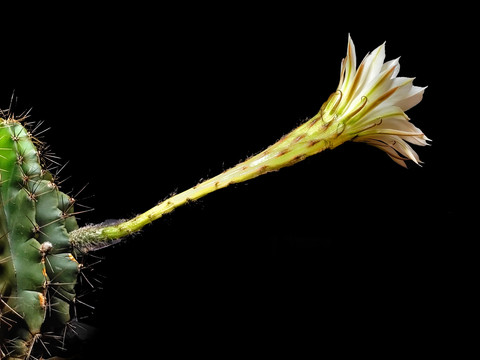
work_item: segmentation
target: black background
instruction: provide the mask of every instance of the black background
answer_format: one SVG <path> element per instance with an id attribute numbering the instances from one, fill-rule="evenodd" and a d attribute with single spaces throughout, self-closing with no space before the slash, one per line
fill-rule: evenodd
<path id="1" fill-rule="evenodd" d="M 88 184 L 78 198 L 95 211 L 79 215 L 80 225 L 134 216 L 175 192 L 182 191 L 260 151 L 315 113 L 337 85 L 341 60 L 344 56 L 349 32 L 355 42 L 358 60 L 386 40 L 387 60 L 401 56 L 401 76 L 416 77 L 415 85 L 429 86 L 421 103 L 407 113 L 432 141 L 432 147 L 416 148 L 424 164 L 403 169 L 377 149 L 350 142 L 291 167 L 220 191 L 175 211 L 124 243 L 94 253 L 103 261 L 85 272 L 95 291 L 83 280 L 79 298 L 97 310 L 78 303 L 78 312 L 91 337 L 78 351 L 82 359 L 208 356 L 225 358 L 290 354 L 298 359 L 307 351 L 321 356 L 328 352 L 381 355 L 460 351 L 452 330 L 464 328 L 456 321 L 465 319 L 466 281 L 471 270 L 471 246 L 475 236 L 468 230 L 467 205 L 473 196 L 467 146 L 475 119 L 474 104 L 467 99 L 475 62 L 464 12 L 441 9 L 420 14 L 415 6 L 373 10 L 361 5 L 321 8 L 190 6 L 172 8 L 126 4 L 109 8 L 53 8 L 44 13 L 23 9 L 8 15 L 0 35 L 2 43 L 0 106 L 8 109 L 13 91 L 15 113 L 32 108 L 31 120 L 44 121 L 45 139 L 68 166 L 62 171 L 62 190 L 74 194 Z"/>

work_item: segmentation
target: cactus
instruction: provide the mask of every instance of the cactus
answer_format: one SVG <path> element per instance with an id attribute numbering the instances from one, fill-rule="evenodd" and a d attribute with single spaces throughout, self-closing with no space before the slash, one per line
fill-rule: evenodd
<path id="1" fill-rule="evenodd" d="M 398 61 L 384 62 L 384 45 L 380 46 L 364 59 L 357 69 L 353 42 L 349 39 L 346 58 L 342 62 L 341 78 L 338 88 L 323 105 L 317 114 L 267 149 L 214 177 L 159 203 L 151 209 L 129 220 L 89 225 L 79 228 L 75 218 L 75 199 L 60 191 L 57 178 L 52 173 L 52 168 L 44 154 L 45 146 L 27 127 L 22 118 L 16 119 L 9 113 L 0 118 L 0 339 L 0 358 L 15 359 L 28 359 L 58 355 L 45 344 L 55 342 L 74 319 L 73 312 L 76 299 L 76 283 L 81 267 L 78 262 L 84 254 L 114 243 L 138 231 L 148 224 L 188 202 L 196 200 L 212 192 L 294 164 L 304 159 L 327 149 L 333 149 L 347 141 L 366 142 L 383 150 L 395 161 L 405 167 L 405 159 L 419 163 L 418 156 L 406 142 L 425 146 L 427 138 L 419 129 L 412 125 L 404 112 L 421 101 L 424 89 L 412 85 L 412 78 L 395 78 L 398 71 Z"/>
<path id="2" fill-rule="evenodd" d="M 24 358 L 30 355 L 37 343 L 41 343 L 41 333 L 49 331 L 57 332 L 70 321 L 70 308 L 75 296 L 75 285 L 80 265 L 72 253 L 68 233 L 77 228 L 73 210 L 74 200 L 60 191 L 51 173 L 42 166 L 40 155 L 42 150 L 42 144 L 18 121 L 12 118 L 0 119 L 0 163 L 1 181 L 0 246 L 2 257 L 0 265 L 1 311 L 3 352 L 14 358 Z"/>

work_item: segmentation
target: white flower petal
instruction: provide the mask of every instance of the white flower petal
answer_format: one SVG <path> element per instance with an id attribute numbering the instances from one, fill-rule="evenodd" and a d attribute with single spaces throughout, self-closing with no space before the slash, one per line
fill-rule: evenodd
<path id="1" fill-rule="evenodd" d="M 418 155 L 409 144 L 408 144 L 401 138 L 397 136 L 393 136 L 393 137 L 395 141 L 391 146 L 399 153 L 407 157 L 411 160 L 418 164 L 420 163 L 420 159 L 419 159 Z"/>
<path id="2" fill-rule="evenodd" d="M 369 61 L 367 74 L 365 82 L 367 84 L 381 72 L 382 67 L 385 57 L 385 43 L 376 48 L 372 53 L 373 54 L 368 55 L 368 63 Z"/>
<path id="3" fill-rule="evenodd" d="M 412 144 L 420 146 L 425 146 L 429 145 L 427 141 L 431 139 L 428 139 L 425 135 L 421 134 L 423 135 L 419 135 L 411 136 L 412 135 L 406 136 L 401 137 L 406 141 Z"/>
<path id="4" fill-rule="evenodd" d="M 398 117 L 391 117 L 387 118 L 383 118 L 380 124 L 372 129 L 378 131 L 382 130 L 383 132 L 390 131 L 398 131 L 410 134 L 423 134 L 421 130 L 404 118 Z"/>
<path id="5" fill-rule="evenodd" d="M 340 90 L 345 94 L 350 86 L 356 72 L 356 60 L 355 47 L 351 38 L 349 34 L 347 50 L 347 55 L 343 62 L 344 62 L 343 69 L 344 73 L 343 75 L 342 84 Z"/>
<path id="6" fill-rule="evenodd" d="M 356 73 L 355 78 L 352 82 L 352 86 L 349 90 L 350 94 L 350 98 L 345 100 L 353 99 L 359 96 L 361 97 L 366 85 L 379 75 L 382 67 L 385 56 L 384 43 L 382 45 L 376 48 L 371 54 L 367 54 L 358 68 Z"/>
<path id="7" fill-rule="evenodd" d="M 376 119 L 371 121 L 373 121 L 378 122 L 375 120 L 390 118 L 396 118 L 405 120 L 409 121 L 409 118 L 403 111 L 400 107 L 396 106 L 384 106 L 380 105 L 369 113 L 367 119 Z"/>
<path id="8" fill-rule="evenodd" d="M 398 66 L 400 57 L 395 59 L 391 60 L 384 63 L 382 67 L 381 72 L 383 72 L 389 69 L 393 66 Z"/>
<path id="9" fill-rule="evenodd" d="M 394 74 L 399 65 L 398 63 L 398 59 L 389 62 L 389 66 L 385 67 L 386 66 L 382 67 L 382 71 L 370 82 L 366 86 L 368 91 L 364 95 L 368 98 L 374 98 L 379 96 L 392 88 L 393 80 L 395 78 Z"/>
<path id="10" fill-rule="evenodd" d="M 413 150 L 409 144 L 404 141 L 401 137 L 395 135 L 385 134 L 377 134 L 360 137 L 359 137 L 354 141 L 367 142 L 385 151 L 392 156 L 392 152 L 388 149 L 389 147 L 396 151 L 396 153 L 409 159 L 413 161 L 419 165 L 420 161 L 417 153 Z"/>
<path id="11" fill-rule="evenodd" d="M 403 120 L 408 121 L 408 116 L 403 112 L 401 108 L 394 106 L 380 106 L 369 112 L 367 116 L 363 116 L 353 122 L 349 123 L 349 132 L 357 134 L 363 134 L 367 130 L 379 125 L 387 118 L 397 118 Z"/>
<path id="12" fill-rule="evenodd" d="M 379 134 L 386 134 L 393 135 L 397 136 L 410 143 L 415 145 L 424 146 L 428 145 L 427 141 L 429 140 L 422 132 L 421 130 L 408 121 L 404 119 L 398 118 L 388 118 L 386 119 L 381 119 L 378 124 L 362 132 L 359 136 L 369 136 Z"/>
<path id="13" fill-rule="evenodd" d="M 403 97 L 403 98 L 398 100 L 395 104 L 397 106 L 401 107 L 405 112 L 416 105 L 422 100 L 424 91 L 428 87 L 422 87 L 414 86 L 412 85 L 408 92 Z"/>
<path id="14" fill-rule="evenodd" d="M 407 168 L 406 164 L 404 160 L 408 160 L 408 159 L 401 156 L 391 147 L 383 142 L 376 139 L 366 138 L 358 138 L 353 141 L 360 142 L 364 142 L 381 150 L 387 153 L 391 159 L 397 163 L 398 164 L 406 168 Z"/>

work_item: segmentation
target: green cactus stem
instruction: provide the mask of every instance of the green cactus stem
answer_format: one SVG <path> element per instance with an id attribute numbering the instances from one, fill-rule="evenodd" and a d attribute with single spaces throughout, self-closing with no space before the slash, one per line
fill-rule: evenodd
<path id="1" fill-rule="evenodd" d="M 10 118 L 4 119 L 0 118 L 0 173 L 1 177 L 0 194 L 0 288 L 1 292 L 0 307 L 0 339 L 4 348 L 0 350 L 10 355 L 12 359 L 24 359 L 30 356 L 34 347 L 46 329 L 53 332 L 63 328 L 70 321 L 70 308 L 75 299 L 75 286 L 80 267 L 72 252 L 68 232 L 78 227 L 73 216 L 73 200 L 59 190 L 51 174 L 42 167 L 38 147 L 43 145 L 31 135 L 19 121 Z"/>

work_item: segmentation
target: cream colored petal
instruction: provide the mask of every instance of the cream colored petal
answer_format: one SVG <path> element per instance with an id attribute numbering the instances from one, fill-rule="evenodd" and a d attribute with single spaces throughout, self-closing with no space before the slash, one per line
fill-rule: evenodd
<path id="1" fill-rule="evenodd" d="M 414 79 L 415 78 L 403 77 L 395 77 L 392 82 L 392 85 L 395 87 L 403 88 L 405 87 L 410 88 Z"/>
<path id="2" fill-rule="evenodd" d="M 394 149 L 388 146 L 384 145 L 383 147 L 374 145 L 376 147 L 382 150 L 387 153 L 392 160 L 398 164 L 405 168 L 407 168 L 407 166 L 405 160 L 408 160 L 408 158 L 403 157 L 398 154 Z"/>
<path id="3" fill-rule="evenodd" d="M 408 121 L 409 117 L 403 111 L 400 107 L 393 105 L 389 105 L 391 106 L 379 106 L 370 112 L 368 117 L 374 119 L 385 119 L 389 118 L 400 119 Z"/>
<path id="4" fill-rule="evenodd" d="M 385 57 L 385 42 L 377 48 L 368 56 L 368 64 L 366 74 L 365 84 L 367 84 L 375 78 L 381 71 Z"/>
<path id="5" fill-rule="evenodd" d="M 408 142 L 416 145 L 423 146 L 428 145 L 427 141 L 429 140 L 422 132 L 421 130 L 409 122 L 404 119 L 396 118 L 391 118 L 387 119 L 381 119 L 377 124 L 364 131 L 359 135 L 364 136 L 372 136 L 381 134 L 386 135 L 394 135 L 399 137 Z"/>
<path id="6" fill-rule="evenodd" d="M 380 143 L 376 146 L 387 152 L 387 148 L 383 148 L 382 143 L 388 146 L 393 149 L 399 154 L 404 157 L 413 161 L 417 164 L 420 165 L 420 160 L 417 153 L 413 150 L 411 146 L 407 143 L 400 137 L 395 135 L 377 134 L 365 136 L 365 139 L 369 141 L 376 141 Z M 357 141 L 363 141 L 360 136 Z"/>
<path id="7" fill-rule="evenodd" d="M 405 156 L 416 163 L 417 164 L 419 164 L 420 160 L 417 153 L 413 150 L 411 146 L 406 143 L 403 139 L 395 135 L 390 137 L 393 141 L 393 143 L 389 144 L 389 145 L 399 153 Z"/>
<path id="8" fill-rule="evenodd" d="M 344 81 L 345 69 L 345 62 L 346 58 L 342 59 L 340 69 L 340 76 L 339 83 L 337 87 L 337 90 L 341 89 L 342 85 Z"/>
<path id="9" fill-rule="evenodd" d="M 372 81 L 379 74 L 383 64 L 385 58 L 385 54 L 384 43 L 382 45 L 376 48 L 371 54 L 367 54 L 358 68 L 354 80 L 352 81 L 354 88 L 349 90 L 350 92 L 350 99 L 353 99 L 357 97 L 362 95 L 365 91 L 366 85 Z"/>
<path id="10" fill-rule="evenodd" d="M 353 141 L 360 142 L 364 142 L 381 150 L 388 154 L 391 159 L 398 164 L 406 168 L 407 168 L 406 164 L 404 160 L 408 160 L 408 158 L 403 157 L 397 153 L 394 149 L 382 141 L 378 140 L 379 139 L 367 138 L 369 137 L 362 138 L 358 137 Z"/>
<path id="11" fill-rule="evenodd" d="M 430 141 L 430 139 L 423 134 L 422 135 L 414 136 L 403 136 L 402 138 L 406 141 L 412 144 L 420 146 L 425 146 L 429 145 L 427 141 Z"/>
<path id="12" fill-rule="evenodd" d="M 397 59 L 390 60 L 384 63 L 382 67 L 380 72 L 383 72 L 389 69 L 393 66 L 398 66 L 398 70 L 399 68 L 399 59 L 401 58 L 395 58 Z"/>
<path id="13" fill-rule="evenodd" d="M 396 64 L 395 69 L 392 75 L 392 77 L 397 77 L 400 71 L 400 61 L 399 63 L 400 58 L 400 57 L 396 59 L 397 61 L 397 66 Z"/>
<path id="14" fill-rule="evenodd" d="M 405 112 L 416 105 L 422 100 L 424 92 L 427 87 L 422 87 L 414 86 L 412 85 L 408 92 L 403 96 L 403 98 L 396 101 L 395 105 L 401 107 Z"/>
<path id="15" fill-rule="evenodd" d="M 388 118 L 386 119 L 382 119 L 382 121 L 379 125 L 374 127 L 370 130 L 377 133 L 392 134 L 400 137 L 404 140 L 416 145 L 423 146 L 428 145 L 428 141 L 431 141 L 421 130 L 413 124 L 407 120 L 399 118 Z M 368 129 L 366 133 L 367 135 L 369 130 Z"/>
<path id="16" fill-rule="evenodd" d="M 362 134 L 369 129 L 375 128 L 377 126 L 382 124 L 384 118 L 396 118 L 408 121 L 407 115 L 403 112 L 401 108 L 394 106 L 384 107 L 386 106 L 379 106 L 378 108 L 374 109 L 370 112 L 364 116 L 357 119 L 354 119 L 347 123 L 347 133 L 354 134 Z"/>
<path id="17" fill-rule="evenodd" d="M 371 81 L 365 86 L 366 91 L 363 95 L 367 97 L 371 101 L 381 96 L 392 88 L 395 70 L 398 65 L 398 60 L 390 61 L 390 65 L 383 70 Z"/>
<path id="18" fill-rule="evenodd" d="M 394 117 L 382 118 L 378 126 L 375 127 L 374 130 L 383 130 L 381 131 L 395 130 L 400 131 L 406 133 L 414 134 L 419 135 L 417 134 L 422 134 L 422 131 L 406 119 L 399 116 L 398 117 Z"/>
<path id="19" fill-rule="evenodd" d="M 384 84 L 386 90 L 384 91 L 379 90 L 369 97 L 362 96 L 360 105 L 355 108 L 352 108 L 350 112 L 344 116 L 349 117 L 348 124 L 357 126 L 360 124 L 367 124 L 375 119 L 379 117 L 372 114 L 391 111 L 390 110 L 391 105 L 385 101 L 394 94 L 397 88 L 388 88 L 388 84 Z"/>
<path id="20" fill-rule="evenodd" d="M 343 80 L 341 85 L 339 88 L 344 95 L 348 90 L 355 75 L 356 71 L 356 60 L 355 47 L 353 41 L 349 35 L 348 41 L 346 58 L 343 60 L 344 64 L 343 66 L 344 70 Z"/>

